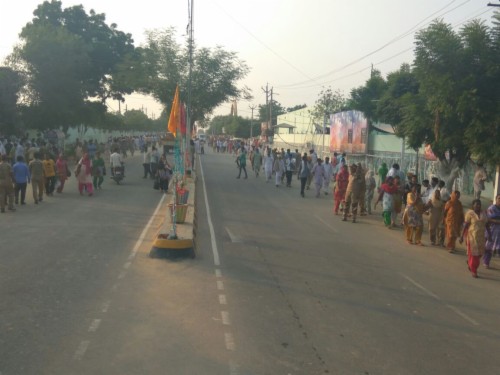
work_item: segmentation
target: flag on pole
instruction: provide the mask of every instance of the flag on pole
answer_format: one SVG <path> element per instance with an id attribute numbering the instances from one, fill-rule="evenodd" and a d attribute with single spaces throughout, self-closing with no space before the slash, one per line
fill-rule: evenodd
<path id="1" fill-rule="evenodd" d="M 173 133 L 175 137 L 180 130 L 181 124 L 181 105 L 179 95 L 179 87 L 177 84 L 176 88 L 169 119 L 167 128 L 169 132 Z"/>

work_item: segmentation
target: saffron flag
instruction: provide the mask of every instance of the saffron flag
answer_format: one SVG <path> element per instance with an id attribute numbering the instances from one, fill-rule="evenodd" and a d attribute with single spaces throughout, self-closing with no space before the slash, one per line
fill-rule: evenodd
<path id="1" fill-rule="evenodd" d="M 179 87 L 177 84 L 176 88 L 169 119 L 167 128 L 169 132 L 173 133 L 175 137 L 176 136 L 178 131 L 180 131 L 181 121 L 181 105 L 179 95 Z"/>

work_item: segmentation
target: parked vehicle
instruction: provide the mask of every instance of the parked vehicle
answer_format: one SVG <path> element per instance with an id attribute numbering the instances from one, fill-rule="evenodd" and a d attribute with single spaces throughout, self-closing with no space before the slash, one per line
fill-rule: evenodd
<path id="1" fill-rule="evenodd" d="M 112 171 L 111 178 L 119 185 L 124 178 L 125 177 L 124 172 L 124 165 L 123 162 L 121 167 L 116 167 L 112 168 L 111 173 Z"/>

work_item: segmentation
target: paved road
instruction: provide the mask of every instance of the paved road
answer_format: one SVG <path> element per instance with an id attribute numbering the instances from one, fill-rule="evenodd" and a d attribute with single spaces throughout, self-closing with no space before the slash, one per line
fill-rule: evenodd
<path id="1" fill-rule="evenodd" d="M 377 216 L 363 218 L 359 224 L 343 223 L 331 213 L 331 197 L 313 198 L 311 191 L 303 200 L 299 195 L 297 179 L 292 189 L 266 184 L 262 178 L 236 179 L 234 160 L 227 155 L 207 153 L 198 168 L 198 250 L 196 259 L 161 260 L 148 258 L 150 244 L 167 204 L 152 188 L 149 180 L 140 179 L 140 157 L 129 159 L 126 185 L 108 185 L 93 198 L 79 197 L 73 182 L 66 193 L 37 206 L 32 204 L 0 218 L 1 241 L 0 254 L 0 374 L 316 374 L 498 374 L 498 362 L 493 353 L 499 341 L 498 294 L 500 275 L 498 269 L 480 270 L 480 280 L 470 278 L 463 253 L 452 255 L 438 248 L 405 246 L 402 230 L 386 231 Z"/>

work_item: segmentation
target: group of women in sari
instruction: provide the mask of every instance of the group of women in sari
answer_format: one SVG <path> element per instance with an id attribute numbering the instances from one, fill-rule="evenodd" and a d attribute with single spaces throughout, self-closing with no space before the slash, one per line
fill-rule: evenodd
<path id="1" fill-rule="evenodd" d="M 472 204 L 472 208 L 464 214 L 464 208 L 460 200 L 460 191 L 454 191 L 448 201 L 443 201 L 439 189 L 435 190 L 427 202 L 423 201 L 420 194 L 421 185 L 414 183 L 410 185 L 410 191 L 406 193 L 406 205 L 403 216 L 403 222 L 407 243 L 423 246 L 422 237 L 424 221 L 423 214 L 429 213 L 429 233 L 431 245 L 444 246 L 451 253 L 455 253 L 457 240 L 465 243 L 467 255 L 467 265 L 473 277 L 478 278 L 477 270 L 481 262 L 481 257 L 484 268 L 489 268 L 492 257 L 496 252 L 500 257 L 500 194 L 496 196 L 495 201 L 486 211 L 481 209 L 481 201 L 476 199 Z M 382 214 L 384 225 L 389 229 L 396 226 L 396 220 L 402 208 L 404 190 L 401 186 L 398 177 L 387 177 L 379 189 L 379 195 L 375 205 L 382 201 Z M 335 198 L 334 213 L 338 214 L 339 206 L 344 198 L 345 191 L 349 175 L 346 166 L 337 174 L 337 185 L 335 191 Z"/>

